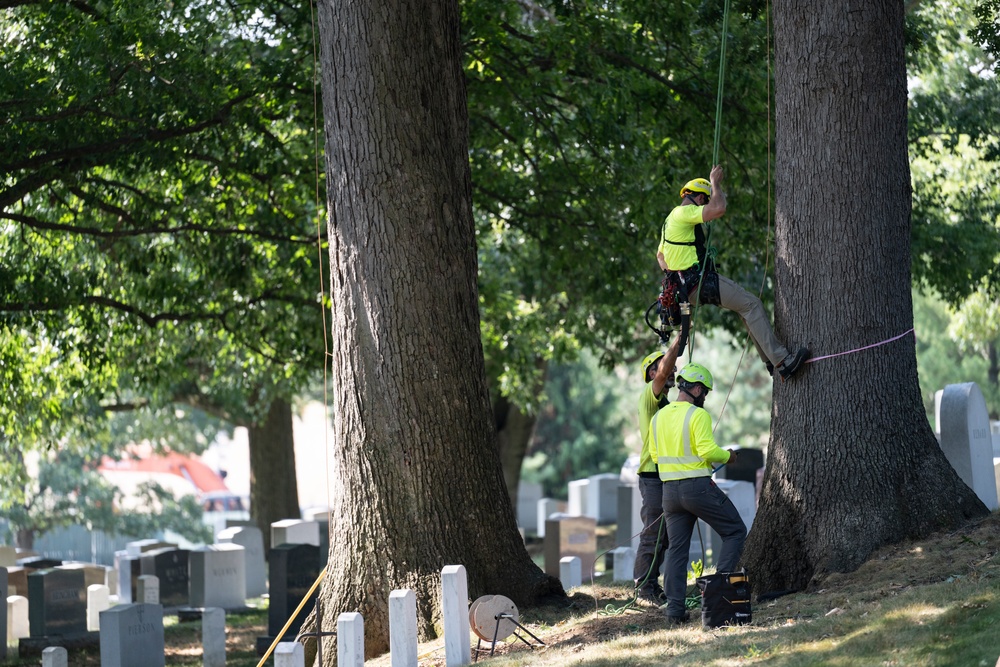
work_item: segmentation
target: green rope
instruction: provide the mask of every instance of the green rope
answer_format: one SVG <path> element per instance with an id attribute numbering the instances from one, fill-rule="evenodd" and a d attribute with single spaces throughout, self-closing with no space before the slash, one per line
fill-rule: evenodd
<path id="1" fill-rule="evenodd" d="M 730 0 L 725 0 L 723 21 L 719 55 L 719 68 L 717 98 L 712 162 L 713 166 L 719 164 L 719 157 L 721 138 L 721 121 L 724 86 L 726 54 L 728 38 L 728 27 Z M 703 276 L 708 264 L 708 258 L 712 257 L 713 262 L 716 255 L 716 249 L 710 245 L 711 231 L 710 225 L 705 224 L 706 239 L 705 237 L 706 260 L 701 268 L 701 275 L 696 293 L 695 301 L 700 302 L 697 298 L 700 294 Z M 694 347 L 693 340 L 688 347 L 688 356 L 689 362 L 693 357 Z M 695 309 L 692 307 L 691 318 L 693 322 Z"/>
<path id="2" fill-rule="evenodd" d="M 721 120 L 723 96 L 726 55 L 726 50 L 728 38 L 728 22 L 729 16 L 730 0 L 725 0 L 723 21 L 719 57 L 719 68 L 718 85 L 713 152 L 712 165 L 719 164 L 719 155 L 721 131 Z"/>

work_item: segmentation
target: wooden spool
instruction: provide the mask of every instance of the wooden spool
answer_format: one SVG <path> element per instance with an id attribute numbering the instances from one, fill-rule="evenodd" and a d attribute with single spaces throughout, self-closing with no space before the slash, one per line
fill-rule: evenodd
<path id="1" fill-rule="evenodd" d="M 516 605 L 507 597 L 499 595 L 483 596 L 474 601 L 470 607 L 470 626 L 476 636 L 483 640 L 491 642 L 504 640 L 516 631 L 519 616 Z M 497 625 L 497 617 L 500 613 L 512 617 L 500 619 L 499 629 Z"/>

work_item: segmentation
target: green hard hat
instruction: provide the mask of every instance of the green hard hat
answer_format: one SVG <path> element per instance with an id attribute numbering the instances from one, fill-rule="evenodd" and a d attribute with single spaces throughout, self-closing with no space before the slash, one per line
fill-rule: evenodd
<path id="1" fill-rule="evenodd" d="M 711 373 L 703 365 L 696 363 L 689 363 L 681 370 L 678 376 L 681 379 L 692 384 L 699 383 L 705 386 L 708 390 L 712 390 L 713 386 L 713 378 Z"/>

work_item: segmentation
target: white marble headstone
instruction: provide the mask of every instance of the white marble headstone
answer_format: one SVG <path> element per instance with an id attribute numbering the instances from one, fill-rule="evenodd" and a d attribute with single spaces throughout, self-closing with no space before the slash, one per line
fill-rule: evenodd
<path id="1" fill-rule="evenodd" d="M 190 603 L 193 608 L 216 607 L 230 610 L 246 607 L 245 548 L 236 544 L 217 544 L 193 549 L 189 555 L 190 579 Z"/>
<path id="2" fill-rule="evenodd" d="M 442 568 L 442 611 L 445 639 L 446 667 L 457 667 L 469 664 L 471 660 L 470 631 L 467 574 L 463 565 L 449 565 Z"/>
<path id="3" fill-rule="evenodd" d="M 389 601 L 390 647 L 391 667 L 412 667 L 418 664 L 418 640 L 416 606 L 416 599 L 414 591 L 407 589 L 394 590 L 390 593 Z"/>
<path id="4" fill-rule="evenodd" d="M 87 628 L 89 632 L 99 632 L 100 628 L 100 612 L 107 610 L 110 606 L 109 595 L 109 587 L 102 584 L 91 584 L 87 589 Z"/>
<path id="5" fill-rule="evenodd" d="M 267 569 L 265 558 L 262 533 L 258 527 L 229 527 L 219 533 L 216 541 L 221 544 L 234 544 L 244 547 L 245 553 L 246 597 L 251 598 L 259 597 L 267 593 Z"/>
<path id="6" fill-rule="evenodd" d="M 599 524 L 608 524 L 615 523 L 617 519 L 617 490 L 620 480 L 620 474 L 605 473 L 591 476 L 587 488 L 587 515 L 596 519 Z"/>
<path id="7" fill-rule="evenodd" d="M 993 448 L 988 414 L 985 401 L 979 388 L 975 383 L 965 383 L 945 386 L 940 403 L 940 421 L 941 447 L 947 458 L 960 477 L 976 494 L 991 511 L 999 506 L 995 472 L 993 464 Z"/>

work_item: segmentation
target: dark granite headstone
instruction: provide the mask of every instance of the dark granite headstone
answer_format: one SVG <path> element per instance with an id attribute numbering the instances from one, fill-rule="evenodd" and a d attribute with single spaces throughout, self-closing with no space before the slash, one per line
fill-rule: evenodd
<path id="1" fill-rule="evenodd" d="M 746 481 L 756 484 L 756 478 L 757 470 L 764 467 L 764 454 L 762 450 L 754 448 L 736 448 L 739 454 L 736 462 L 727 464 L 716 474 L 721 478 L 738 481 Z"/>
<path id="2" fill-rule="evenodd" d="M 34 557 L 22 558 L 17 561 L 19 565 L 30 571 L 54 568 L 63 564 L 62 560 L 46 558 L 39 556 L 32 556 Z"/>
<path id="3" fill-rule="evenodd" d="M 268 637 L 258 637 L 257 644 L 258 655 L 263 655 L 275 637 L 279 633 L 317 578 L 320 571 L 319 547 L 308 544 L 282 544 L 271 549 L 269 553 L 269 588 Z M 316 597 L 315 592 L 290 626 L 283 641 L 294 638 L 306 617 L 312 611 Z"/>
<path id="4" fill-rule="evenodd" d="M 57 635 L 69 635 L 87 632 L 87 600 L 84 574 L 81 570 L 49 569 L 28 573 L 29 627 L 31 637 L 49 637 Z"/>
<path id="5" fill-rule="evenodd" d="M 159 581 L 159 603 L 165 607 L 173 607 L 187 605 L 189 601 L 189 551 L 183 549 L 165 548 L 159 550 L 144 552 L 140 559 L 140 574 L 145 575 L 155 575 Z"/>

